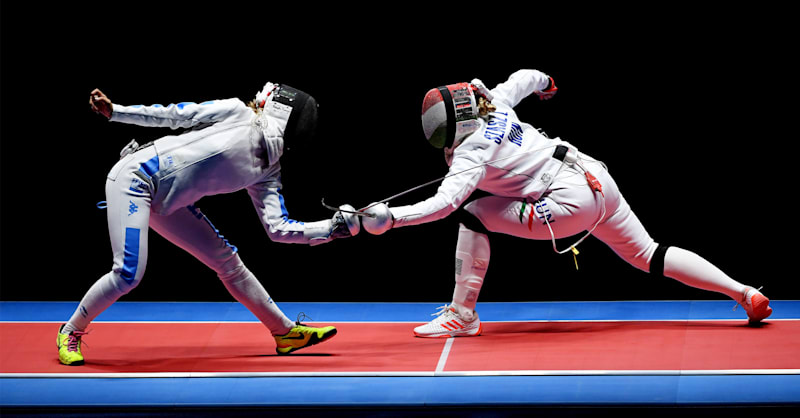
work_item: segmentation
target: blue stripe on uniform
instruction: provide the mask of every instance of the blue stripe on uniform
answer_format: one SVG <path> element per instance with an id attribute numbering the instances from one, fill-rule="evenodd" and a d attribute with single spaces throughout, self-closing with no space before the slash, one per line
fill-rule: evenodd
<path id="1" fill-rule="evenodd" d="M 281 193 L 281 189 L 277 189 L 277 194 L 279 199 L 281 212 L 281 216 L 284 220 L 290 224 L 292 224 L 296 223 L 300 225 L 304 225 L 304 223 L 296 220 L 290 219 L 288 216 L 288 211 L 285 205 L 284 198 Z"/>
<path id="2" fill-rule="evenodd" d="M 209 218 L 204 215 L 195 205 L 190 205 L 186 207 L 197 219 L 201 219 L 205 221 L 212 229 L 216 233 L 217 237 L 221 239 L 227 247 L 231 248 L 233 253 L 238 253 L 238 248 L 230 243 L 211 222 Z"/>
<path id="3" fill-rule="evenodd" d="M 139 255 L 140 230 L 136 228 L 126 228 L 123 265 L 121 276 L 126 283 L 131 284 L 135 279 L 138 267 Z"/>
<path id="4" fill-rule="evenodd" d="M 145 162 L 140 165 L 139 171 L 145 174 L 149 178 L 153 176 L 159 169 L 159 158 L 157 154 L 156 156 Z"/>

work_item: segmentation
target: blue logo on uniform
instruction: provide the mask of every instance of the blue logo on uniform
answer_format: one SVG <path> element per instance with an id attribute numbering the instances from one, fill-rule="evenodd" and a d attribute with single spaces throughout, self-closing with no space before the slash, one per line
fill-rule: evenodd
<path id="1" fill-rule="evenodd" d="M 556 222 L 549 208 L 547 208 L 547 203 L 540 200 L 535 203 L 535 209 L 537 213 L 537 217 L 542 221 L 542 225 L 544 225 Z"/>
<path id="2" fill-rule="evenodd" d="M 505 134 L 508 118 L 508 114 L 501 112 L 493 112 L 491 115 L 484 132 L 484 137 L 489 140 L 492 141 L 499 145 Z M 505 116 L 505 118 L 500 116 L 501 115 Z"/>
<path id="3" fill-rule="evenodd" d="M 138 212 L 138 206 L 134 203 L 131 201 L 129 201 L 130 205 L 129 206 L 129 212 L 128 216 L 133 215 L 134 213 Z"/>
<path id="4" fill-rule="evenodd" d="M 136 178 L 132 179 L 131 184 L 129 188 L 129 190 L 136 192 L 144 193 L 146 191 L 144 187 L 145 185 L 143 182 Z"/>
<path id="5" fill-rule="evenodd" d="M 510 131 L 508 137 L 508 141 L 518 146 L 522 145 L 523 136 L 523 132 L 522 127 L 518 124 L 512 122 Z"/>

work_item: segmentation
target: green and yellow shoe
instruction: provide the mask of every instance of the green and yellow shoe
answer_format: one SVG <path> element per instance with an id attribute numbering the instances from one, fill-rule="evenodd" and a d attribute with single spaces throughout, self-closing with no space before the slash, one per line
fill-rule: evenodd
<path id="1" fill-rule="evenodd" d="M 61 363 L 65 365 L 76 366 L 84 364 L 84 358 L 81 352 L 81 337 L 86 334 L 86 332 L 74 331 L 69 334 L 62 334 L 61 331 L 66 324 L 62 324 L 57 335 L 57 345 L 59 353 L 59 359 Z"/>
<path id="2" fill-rule="evenodd" d="M 278 336 L 274 336 L 277 345 L 276 352 L 280 355 L 288 354 L 299 349 L 320 343 L 329 339 L 336 335 L 337 331 L 336 327 L 330 326 L 319 328 L 310 327 L 297 322 L 295 327 L 286 334 Z"/>

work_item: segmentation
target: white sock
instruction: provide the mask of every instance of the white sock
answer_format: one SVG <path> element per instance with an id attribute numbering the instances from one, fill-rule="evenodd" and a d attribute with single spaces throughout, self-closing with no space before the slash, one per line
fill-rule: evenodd
<path id="1" fill-rule="evenodd" d="M 268 294 L 262 285 L 257 279 L 244 265 L 241 265 L 234 270 L 225 274 L 218 275 L 226 288 L 235 299 L 241 303 L 249 310 L 271 331 L 272 335 L 284 335 L 295 326 L 295 323 L 285 316 Z"/>
<path id="2" fill-rule="evenodd" d="M 488 236 L 471 230 L 460 224 L 456 249 L 455 286 L 452 304 L 460 315 L 466 320 L 471 320 L 474 315 L 474 311 L 481 288 L 488 268 L 490 257 L 490 248 Z"/>
<path id="3" fill-rule="evenodd" d="M 694 253 L 677 247 L 669 247 L 665 255 L 664 266 L 664 275 L 696 288 L 722 293 L 739 302 L 743 299 L 743 295 L 749 287 L 734 280 L 708 261 Z"/>

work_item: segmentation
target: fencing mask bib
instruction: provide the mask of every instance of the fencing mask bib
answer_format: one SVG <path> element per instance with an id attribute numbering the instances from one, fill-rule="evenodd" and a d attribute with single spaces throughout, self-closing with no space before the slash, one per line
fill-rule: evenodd
<path id="1" fill-rule="evenodd" d="M 283 139 L 288 147 L 300 147 L 312 141 L 315 135 L 318 121 L 318 104 L 312 96 L 302 91 L 286 85 L 267 83 L 262 91 L 256 95 L 256 105 L 262 109 L 268 115 L 286 123 Z"/>

